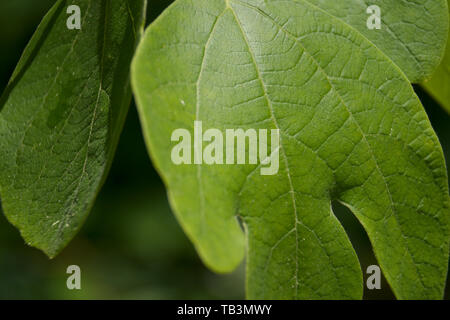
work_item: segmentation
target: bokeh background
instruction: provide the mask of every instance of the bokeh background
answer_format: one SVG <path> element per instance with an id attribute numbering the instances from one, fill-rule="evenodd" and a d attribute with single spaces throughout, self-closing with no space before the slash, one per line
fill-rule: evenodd
<path id="1" fill-rule="evenodd" d="M 50 260 L 41 252 L 26 245 L 15 228 L 9 224 L 0 210 L 0 299 L 241 299 L 245 297 L 245 277 L 243 264 L 233 274 L 218 275 L 211 272 L 201 262 L 191 244 L 180 228 L 169 207 L 164 187 L 149 158 L 144 143 L 134 102 L 130 110 L 111 171 L 91 213 L 79 234 L 57 258 Z M 25 46 L 42 18 L 55 1 L 51 0 L 0 0 L 0 93 L 5 87 Z M 368 238 L 358 222 L 347 209 L 337 204 L 333 204 L 334 210 L 348 232 L 360 260 L 365 279 L 367 266 L 376 263 Z M 424 92 L 417 86 L 417 92 L 441 141 L 447 159 L 450 159 L 450 117 Z M 66 267 L 73 264 L 80 265 L 82 272 L 82 290 L 67 290 L 66 285 Z M 152 21 L 173 1 L 168 0 L 149 0 L 147 24 Z M 394 299 L 393 295 L 384 278 L 381 290 L 365 290 L 365 299 Z M 450 298 L 450 286 L 447 280 L 446 300 Z"/>

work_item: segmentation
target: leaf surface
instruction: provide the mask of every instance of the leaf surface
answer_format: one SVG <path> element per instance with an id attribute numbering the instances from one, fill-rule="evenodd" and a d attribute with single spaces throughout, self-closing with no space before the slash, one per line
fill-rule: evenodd
<path id="1" fill-rule="evenodd" d="M 307 0 L 311 3 L 333 15 L 356 29 L 399 66 L 411 81 L 417 83 L 430 78 L 442 59 L 444 52 L 448 29 L 448 19 L 447 0 L 416 0 L 412 1 L 384 0 L 371 1 L 365 0 L 350 0 L 340 1 L 318 0 Z M 373 5 L 380 7 L 381 29 L 368 29 L 367 20 L 371 17 L 366 8 Z"/>
<path id="2" fill-rule="evenodd" d="M 247 249 L 247 294 L 249 298 L 327 299 L 358 299 L 362 297 L 362 274 L 357 257 L 343 228 L 331 210 L 331 200 L 337 200 L 349 207 L 367 231 L 382 269 L 398 298 L 442 298 L 447 270 L 449 243 L 449 201 L 445 163 L 440 145 L 423 109 L 408 80 L 391 60 L 354 28 L 306 1 L 212 0 L 178 0 L 148 28 L 132 63 L 132 84 L 150 154 L 168 188 L 169 197 L 175 214 L 206 264 L 216 271 L 228 272 L 240 263 Z M 202 120 L 204 133 L 208 128 L 227 129 L 281 129 L 280 148 L 272 151 L 279 152 L 280 167 L 277 175 L 261 176 L 258 165 L 175 165 L 171 160 L 171 134 L 178 128 L 187 128 L 193 137 L 194 120 Z M 241 217 L 246 235 L 239 228 L 237 216 Z"/>
<path id="3" fill-rule="evenodd" d="M 39 26 L 24 52 L 2 97 L 0 105 L 0 192 L 3 210 L 9 221 L 18 228 L 27 243 L 41 249 L 52 258 L 72 239 L 81 226 L 91 208 L 112 161 L 113 156 L 130 102 L 129 67 L 143 24 L 145 9 L 145 0 L 96 1 L 90 0 L 60 1 L 56 2 Z M 66 23 L 71 14 L 66 12 L 69 5 L 77 5 L 80 9 L 81 30 L 69 30 Z"/>

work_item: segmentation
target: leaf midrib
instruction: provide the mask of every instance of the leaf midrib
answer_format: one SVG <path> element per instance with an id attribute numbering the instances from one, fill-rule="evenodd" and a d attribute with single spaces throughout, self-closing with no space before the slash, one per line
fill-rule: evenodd
<path id="1" fill-rule="evenodd" d="M 298 297 L 298 273 L 299 269 L 298 262 L 298 230 L 297 225 L 299 222 L 296 201 L 295 197 L 295 193 L 289 168 L 289 164 L 287 156 L 283 146 L 282 138 L 280 134 L 280 148 L 279 148 L 282 153 L 286 168 L 286 174 L 288 179 L 290 191 L 291 199 L 294 211 L 295 223 L 294 221 L 295 239 L 296 244 L 295 257 L 296 268 L 295 279 L 295 297 Z M 268 95 L 267 89 L 264 82 L 261 74 L 257 65 L 255 57 L 252 51 L 246 35 L 237 16 L 235 12 L 231 6 L 228 0 L 226 1 L 227 9 L 230 9 L 232 13 L 242 34 L 244 40 L 247 46 L 259 80 L 261 83 L 264 95 L 266 99 L 270 112 L 271 118 L 273 122 L 275 127 L 281 132 L 278 122 L 274 114 L 272 103 Z"/>
<path id="2" fill-rule="evenodd" d="M 371 146 L 366 137 L 364 132 L 350 111 L 339 92 L 334 86 L 330 80 L 328 75 L 315 58 L 308 52 L 299 39 L 282 27 L 267 14 L 260 9 L 251 5 L 238 0 L 225 0 L 228 8 L 230 8 L 237 20 L 235 12 L 229 3 L 232 2 L 236 2 L 251 9 L 274 23 L 280 31 L 283 31 L 286 35 L 290 37 L 303 48 L 304 52 L 313 60 L 319 70 L 325 77 L 329 84 L 336 94 L 350 117 L 351 117 L 356 125 L 370 152 L 370 154 L 375 164 L 377 170 L 384 182 L 389 198 L 389 204 L 392 212 L 395 216 L 395 220 L 405 245 L 406 250 L 412 261 L 415 261 L 414 256 L 410 253 L 409 245 L 403 230 L 398 220 L 396 211 L 394 208 L 394 204 L 390 190 L 386 180 L 381 170 L 377 159 L 374 154 Z M 249 51 L 252 56 L 258 75 L 264 89 L 266 97 L 269 101 L 263 80 L 260 75 L 257 65 L 249 46 Z M 413 263 L 416 272 L 423 288 L 427 288 L 425 287 L 422 276 L 416 264 L 417 263 Z M 335 17 L 305 0 L 301 0 L 306 4 L 321 11 L 326 15 Z M 291 191 L 293 195 L 292 185 L 289 173 L 288 176 L 291 186 Z M 283 150 L 281 136 L 280 138 L 280 150 Z M 360 32 L 352 28 L 353 30 L 366 39 Z M 298 221 L 296 209 L 295 211 L 296 215 L 296 221 Z M 238 22 L 238 24 L 242 32 L 243 32 L 242 28 Z M 271 112 L 273 115 L 273 111 L 270 104 Z M 396 67 L 395 63 L 390 60 L 390 61 Z M 283 152 L 285 158 L 287 163 L 287 158 Z M 286 170 L 289 172 L 288 165 Z M 342 21 L 346 26 L 348 24 Z M 382 51 L 377 48 L 380 53 Z M 277 124 L 275 124 L 277 128 L 279 128 Z M 246 39 L 247 45 L 249 45 L 247 40 Z"/>

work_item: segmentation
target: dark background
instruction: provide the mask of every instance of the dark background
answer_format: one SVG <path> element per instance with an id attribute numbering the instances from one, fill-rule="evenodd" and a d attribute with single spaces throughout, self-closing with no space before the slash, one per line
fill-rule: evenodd
<path id="1" fill-rule="evenodd" d="M 57 258 L 50 260 L 41 252 L 26 245 L 15 228 L 10 225 L 1 213 L 0 218 L 0 299 L 244 299 L 244 264 L 231 275 L 217 275 L 208 270 L 201 262 L 193 247 L 180 228 L 170 209 L 163 184 L 151 164 L 144 144 L 136 110 L 133 102 L 110 174 L 85 225 L 77 236 Z M 54 2 L 50 0 L 0 0 L 0 93 L 5 87 L 23 50 L 41 19 Z M 359 256 L 365 280 L 365 271 L 368 265 L 376 264 L 368 238 L 357 221 L 347 209 L 337 204 L 333 204 L 336 213 L 344 225 Z M 416 88 L 442 144 L 447 159 L 450 159 L 450 136 L 449 117 L 421 88 Z M 73 264 L 80 265 L 82 274 L 82 290 L 69 291 L 66 287 L 66 267 Z M 153 21 L 172 1 L 168 0 L 149 0 L 147 23 Z M 365 291 L 365 299 L 394 299 L 391 290 L 383 278 L 382 290 Z M 449 296 L 450 287 L 447 283 L 447 300 Z"/>

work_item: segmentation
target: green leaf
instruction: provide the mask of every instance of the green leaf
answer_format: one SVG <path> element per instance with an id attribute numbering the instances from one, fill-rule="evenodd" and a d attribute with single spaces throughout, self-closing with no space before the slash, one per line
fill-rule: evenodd
<path id="1" fill-rule="evenodd" d="M 450 32 L 448 33 L 447 48 L 444 57 L 441 63 L 429 81 L 425 81 L 422 85 L 437 101 L 449 114 L 450 112 Z M 450 12 L 450 5 L 449 7 L 449 14 Z"/>
<path id="2" fill-rule="evenodd" d="M 111 163 L 131 98 L 129 82 L 129 66 L 138 40 L 142 32 L 145 10 L 145 0 L 111 0 L 95 1 L 89 0 L 63 1 L 59 0 L 52 8 L 42 21 L 20 60 L 0 103 L 0 192 L 4 212 L 9 221 L 18 228 L 27 243 L 42 250 L 52 258 L 76 235 L 91 208 Z M 81 30 L 68 29 L 66 22 L 73 12 L 67 13 L 68 5 L 78 5 L 80 9 Z"/>
<path id="3" fill-rule="evenodd" d="M 332 212 L 331 201 L 338 200 L 350 208 L 367 231 L 383 271 L 398 298 L 442 298 L 447 270 L 449 246 L 449 200 L 445 163 L 439 142 L 416 95 L 404 74 L 376 47 L 353 28 L 305 0 L 276 1 L 248 0 L 178 0 L 149 27 L 136 53 L 132 66 L 132 85 L 150 154 L 167 187 L 171 205 L 179 221 L 207 265 L 219 272 L 230 271 L 240 263 L 247 249 L 247 294 L 249 298 L 352 299 L 362 298 L 362 273 L 354 250 L 342 226 Z M 205 132 L 208 128 L 227 129 L 280 129 L 279 167 L 278 175 L 260 175 L 259 165 L 175 165 L 171 160 L 171 152 L 176 143 L 170 141 L 174 129 L 185 128 L 193 134 L 194 120 L 201 120 Z M 241 218 L 245 234 L 240 229 L 236 216 Z"/>
<path id="4" fill-rule="evenodd" d="M 347 23 L 361 33 L 398 65 L 411 81 L 417 83 L 429 78 L 437 68 L 443 56 L 448 32 L 448 19 L 447 0 L 417 0 L 413 1 L 383 0 L 372 1 L 360 0 L 331 1 L 327 0 L 308 0 L 308 1 Z M 368 29 L 366 20 L 371 16 L 367 12 L 367 8 L 372 5 L 376 5 L 380 8 L 381 18 L 381 29 Z"/>

